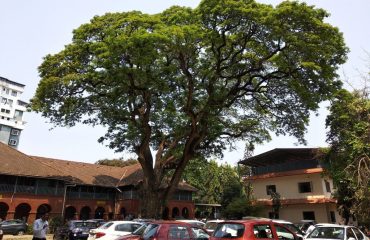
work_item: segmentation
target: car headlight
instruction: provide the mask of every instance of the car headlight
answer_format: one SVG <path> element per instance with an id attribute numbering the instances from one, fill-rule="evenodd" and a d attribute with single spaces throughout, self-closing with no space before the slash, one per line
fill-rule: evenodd
<path id="1" fill-rule="evenodd" d="M 82 232 L 82 229 L 80 228 L 76 228 L 72 230 L 72 233 L 75 233 Z"/>

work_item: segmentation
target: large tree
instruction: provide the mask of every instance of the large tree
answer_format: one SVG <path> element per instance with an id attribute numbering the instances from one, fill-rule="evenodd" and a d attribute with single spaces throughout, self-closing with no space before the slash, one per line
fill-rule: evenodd
<path id="1" fill-rule="evenodd" d="M 196 156 L 221 156 L 223 150 L 239 140 L 254 143 L 260 143 L 270 138 L 269 130 L 279 134 L 291 134 L 302 142 L 310 111 L 315 111 L 321 101 L 328 99 L 341 85 L 337 79 L 336 70 L 345 60 L 347 51 L 342 36 L 338 29 L 324 22 L 327 12 L 302 3 L 289 1 L 283 2 L 275 7 L 257 3 L 252 0 L 205 0 L 195 9 L 175 6 L 155 15 L 145 14 L 137 11 L 109 14 L 94 17 L 90 23 L 82 25 L 73 32 L 73 41 L 57 54 L 47 55 L 39 69 L 41 80 L 31 103 L 32 110 L 39 112 L 57 126 L 73 126 L 78 123 L 107 126 L 107 133 L 98 140 L 119 152 L 128 149 L 136 154 L 144 172 L 142 204 L 142 216 L 159 217 L 164 205 L 175 189 L 188 162 Z M 170 176 L 166 173 L 171 167 L 175 169 Z"/>
<path id="2" fill-rule="evenodd" d="M 345 219 L 347 224 L 351 216 L 355 216 L 362 221 L 370 221 L 370 124 L 370 91 L 366 88 L 352 92 L 344 90 L 337 93 L 330 107 L 330 113 L 327 118 L 326 124 L 329 129 L 327 136 L 327 140 L 330 146 L 327 158 L 329 165 L 328 171 L 337 186 L 335 194 L 338 201 L 338 207 L 341 214 Z"/>

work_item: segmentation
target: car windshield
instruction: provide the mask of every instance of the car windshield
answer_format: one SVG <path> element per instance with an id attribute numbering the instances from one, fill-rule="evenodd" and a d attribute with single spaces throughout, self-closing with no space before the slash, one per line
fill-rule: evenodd
<path id="1" fill-rule="evenodd" d="M 295 225 L 290 223 L 284 223 L 283 225 L 285 226 L 290 230 L 296 234 L 304 235 L 302 231 Z"/>
<path id="2" fill-rule="evenodd" d="M 231 238 L 242 237 L 244 232 L 245 227 L 244 226 L 243 224 L 233 223 L 219 223 L 215 231 L 213 236 L 219 238 Z"/>
<path id="3" fill-rule="evenodd" d="M 159 225 L 157 224 L 150 224 L 144 231 L 142 236 L 144 240 L 150 239 L 151 238 L 156 234 L 157 230 L 159 227 Z"/>
<path id="4" fill-rule="evenodd" d="M 145 230 L 148 224 L 145 224 L 143 225 L 138 228 L 133 232 L 131 233 L 134 235 L 139 235 L 143 234 L 143 233 Z"/>
<path id="5" fill-rule="evenodd" d="M 311 232 L 307 238 L 311 238 L 330 239 L 339 239 L 343 240 L 344 238 L 344 228 L 342 227 L 326 227 L 324 226 L 320 227 L 321 226 L 317 227 Z"/>
<path id="6" fill-rule="evenodd" d="M 114 224 L 113 222 L 108 222 L 104 224 L 99 227 L 101 229 L 106 229 L 110 227 L 110 226 Z"/>

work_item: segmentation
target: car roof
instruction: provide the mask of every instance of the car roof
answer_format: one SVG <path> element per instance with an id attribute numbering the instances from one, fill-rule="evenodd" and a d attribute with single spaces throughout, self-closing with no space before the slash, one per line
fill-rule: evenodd
<path id="1" fill-rule="evenodd" d="M 230 223 L 245 224 L 265 223 L 269 223 L 273 222 L 271 220 L 259 219 L 249 219 L 245 220 L 226 220 L 220 223 L 224 223 L 226 224 Z"/>
<path id="2" fill-rule="evenodd" d="M 279 219 L 270 219 L 274 222 L 284 224 L 284 223 L 287 224 L 292 224 L 294 223 L 285 220 Z"/>
<path id="3" fill-rule="evenodd" d="M 320 224 L 316 224 L 315 227 L 353 227 L 355 226 L 342 225 L 338 224 L 326 223 L 318 223 Z"/>

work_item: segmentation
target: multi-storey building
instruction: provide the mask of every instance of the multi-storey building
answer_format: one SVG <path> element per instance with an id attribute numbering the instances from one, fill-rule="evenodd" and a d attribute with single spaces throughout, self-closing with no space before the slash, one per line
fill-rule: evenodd
<path id="1" fill-rule="evenodd" d="M 143 172 L 139 164 L 123 167 L 116 167 L 31 156 L 22 153 L 0 142 L 0 219 L 24 219 L 31 223 L 40 213 L 49 212 L 50 217 L 62 216 L 66 219 L 89 219 L 93 218 L 116 219 L 121 219 L 128 215 L 138 216 L 140 205 L 140 184 L 143 178 Z M 186 218 L 194 218 L 194 203 L 192 199 L 192 194 L 196 189 L 182 181 L 178 186 L 176 191 L 163 212 L 163 219 Z"/>
<path id="2" fill-rule="evenodd" d="M 245 181 L 252 186 L 254 197 L 258 203 L 264 205 L 264 217 L 285 219 L 294 222 L 298 222 L 301 220 L 316 220 L 317 222 L 334 223 L 339 223 L 341 220 L 336 208 L 336 202 L 331 195 L 333 191 L 333 183 L 331 179 L 323 175 L 323 167 L 320 161 L 320 151 L 316 148 L 279 148 L 245 159 L 239 163 L 252 167 L 250 176 L 246 176 Z M 278 212 L 273 210 L 273 199 L 276 198 L 275 203 L 281 203 L 280 208 Z"/>
<path id="3" fill-rule="evenodd" d="M 23 114 L 26 110 L 27 105 L 24 101 L 19 100 L 20 96 L 23 92 L 25 85 L 0 77 L 0 141 L 11 146 L 15 148 L 18 146 L 21 132 L 24 129 L 25 123 L 23 120 Z"/>

